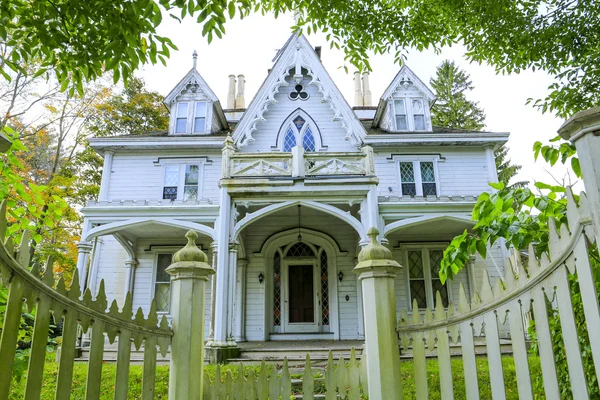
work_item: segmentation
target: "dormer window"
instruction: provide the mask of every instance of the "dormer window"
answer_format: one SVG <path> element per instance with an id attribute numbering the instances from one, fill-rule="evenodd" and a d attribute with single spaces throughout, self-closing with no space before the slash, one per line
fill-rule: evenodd
<path id="1" fill-rule="evenodd" d="M 196 102 L 179 102 L 176 106 L 176 115 L 174 133 L 179 134 L 192 133 L 196 134 L 205 133 L 206 126 L 207 102 L 203 101 Z"/>
<path id="2" fill-rule="evenodd" d="M 408 130 L 406 107 L 404 100 L 394 100 L 395 110 L 396 130 Z"/>
<path id="3" fill-rule="evenodd" d="M 188 112 L 189 104 L 186 102 L 182 102 L 177 104 L 177 113 L 176 120 L 175 133 L 186 133 L 187 122 L 188 116 Z"/>
<path id="4" fill-rule="evenodd" d="M 427 129 L 424 100 L 422 99 L 406 98 L 404 99 L 395 99 L 393 100 L 395 119 L 396 131 L 426 131 Z"/>

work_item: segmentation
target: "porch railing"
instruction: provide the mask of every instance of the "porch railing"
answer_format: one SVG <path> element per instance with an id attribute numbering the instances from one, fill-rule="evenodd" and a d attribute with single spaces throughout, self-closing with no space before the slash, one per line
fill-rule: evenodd
<path id="1" fill-rule="evenodd" d="M 499 333 L 499 328 L 505 324 L 509 326 L 516 374 L 519 399 L 533 399 L 533 394 L 527 346 L 527 339 L 523 316 L 532 310 L 543 378 L 544 391 L 547 399 L 558 399 L 560 395 L 557 367 L 563 367 L 556 364 L 548 311 L 558 312 L 567 361 L 572 393 L 575 399 L 589 399 L 579 339 L 580 333 L 575 320 L 569 278 L 569 274 L 577 274 L 595 368 L 596 376 L 600 377 L 600 340 L 596 337 L 600 331 L 600 316 L 589 253 L 590 242 L 595 241 L 589 207 L 593 206 L 583 192 L 577 204 L 572 193 L 568 188 L 568 217 L 570 228 L 563 224 L 559 229 L 550 221 L 550 256 L 537 259 L 533 247 L 529 248 L 528 261 L 524 262 L 517 251 L 511 255 L 504 279 L 497 279 L 493 288 L 485 271 L 480 292 L 469 301 L 461 284 L 457 311 L 451 302 L 447 310 L 443 307 L 441 296 L 437 293 L 435 310 L 425 310 L 424 321 L 418 311 L 409 316 L 406 310 L 402 311 L 397 330 L 405 351 L 412 345 L 417 399 L 428 399 L 428 393 L 425 349 L 437 350 L 441 392 L 449 399 L 453 398 L 453 373 L 450 361 L 449 342 L 459 343 L 461 347 L 467 399 L 479 399 L 478 376 L 475 358 L 474 337 L 485 335 L 491 390 L 494 399 L 506 399 Z M 415 302 L 413 309 L 419 309 Z"/>
<path id="2" fill-rule="evenodd" d="M 100 283 L 98 294 L 95 299 L 88 288 L 81 297 L 77 270 L 68 289 L 62 277 L 54 286 L 53 263 L 50 259 L 42 269 L 36 264 L 29 270 L 30 255 L 29 236 L 26 232 L 23 236 L 19 249 L 15 253 L 13 242 L 4 240 L 7 227 L 5 203 L 0 208 L 0 283 L 9 289 L 0 344 L 0 399 L 8 399 L 12 380 L 13 362 L 15 357 L 24 302 L 29 311 L 36 309 L 29 363 L 26 378 L 25 399 L 40 399 L 42 380 L 52 314 L 57 323 L 63 319 L 62 338 L 55 399 L 71 399 L 71 394 L 74 362 L 77 352 L 78 329 L 84 332 L 91 331 L 90 355 L 87 368 L 86 399 L 100 399 L 102 367 L 105 336 L 111 344 L 118 338 L 118 350 L 114 391 L 114 399 L 127 399 L 131 345 L 138 349 L 144 344 L 144 359 L 142 393 L 142 399 L 154 399 L 157 350 L 165 357 L 173 334 L 164 316 L 159 322 L 154 302 L 146 319 L 140 308 L 133 316 L 131 298 L 128 294 L 121 311 L 114 300 L 107 310 L 107 299 L 103 282 Z"/>

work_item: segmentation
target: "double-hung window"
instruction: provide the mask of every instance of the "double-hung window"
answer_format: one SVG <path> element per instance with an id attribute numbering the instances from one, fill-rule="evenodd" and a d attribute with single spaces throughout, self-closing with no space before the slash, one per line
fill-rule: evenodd
<path id="1" fill-rule="evenodd" d="M 393 99 L 393 106 L 395 129 L 397 131 L 427 131 L 428 127 L 426 121 L 426 104 L 424 98 L 415 98 L 408 97 L 400 99 Z"/>
<path id="2" fill-rule="evenodd" d="M 155 276 L 154 297 L 156 301 L 156 308 L 158 312 L 170 312 L 171 296 L 171 291 L 170 276 L 165 270 L 171 265 L 173 253 L 160 253 L 156 255 L 156 271 Z"/>
<path id="3" fill-rule="evenodd" d="M 207 101 L 189 102 L 181 102 L 177 103 L 175 113 L 176 111 L 174 126 L 174 133 L 179 134 L 192 133 L 197 134 L 206 132 L 207 106 Z"/>
<path id="4" fill-rule="evenodd" d="M 442 284 L 439 277 L 440 265 L 443 254 L 443 245 L 406 245 L 404 252 L 405 262 L 407 273 L 410 307 L 412 307 L 415 300 L 418 308 L 435 308 L 436 303 L 436 293 L 439 292 L 444 307 L 448 307 L 451 294 L 446 284 Z"/>
<path id="5" fill-rule="evenodd" d="M 164 182 L 162 194 L 162 199 L 173 200 L 177 200 L 192 201 L 202 199 L 202 172 L 203 164 L 187 164 L 183 165 L 173 164 L 168 164 L 164 166 Z"/>
<path id="6" fill-rule="evenodd" d="M 402 196 L 439 196 L 439 185 L 436 176 L 436 166 L 435 161 L 407 161 L 399 161 L 399 164 L 400 187 Z"/>

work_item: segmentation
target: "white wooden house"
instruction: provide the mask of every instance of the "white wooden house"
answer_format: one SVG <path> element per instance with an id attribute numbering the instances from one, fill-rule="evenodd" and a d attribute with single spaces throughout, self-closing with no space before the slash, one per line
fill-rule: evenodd
<path id="1" fill-rule="evenodd" d="M 171 255 L 185 243 L 184 233 L 191 228 L 199 233 L 198 243 L 218 270 L 207 294 L 206 329 L 212 348 L 235 348 L 238 342 L 312 339 L 361 340 L 370 317 L 362 312 L 360 286 L 352 271 L 369 227 L 377 227 L 404 272 L 395 279 L 398 310 L 410 308 L 414 297 L 421 307 L 433 307 L 435 291 L 440 290 L 445 302 L 457 298 L 460 281 L 473 293 L 484 269 L 495 279 L 504 269 L 501 246 L 492 247 L 488 261 L 477 258 L 451 282 L 443 286 L 436 275 L 443 249 L 454 236 L 473 226 L 469 215 L 479 193 L 490 190 L 488 182 L 498 180 L 493 151 L 507 141 L 508 133 L 470 132 L 431 126 L 430 109 L 436 97 L 408 66 L 402 67 L 376 105 L 372 106 L 367 74 L 355 74 L 355 107 L 350 107 L 320 61 L 319 55 L 304 36 L 292 35 L 277 55 L 271 70 L 251 102 L 244 108 L 244 76 L 232 77 L 226 110 L 196 69 L 196 63 L 164 100 L 172 115 L 169 131 L 91 139 L 91 146 L 105 158 L 99 201 L 90 201 L 83 211 L 84 227 L 79 248 L 78 268 L 82 285 L 96 291 L 101 280 L 105 281 L 107 294 L 122 303 L 127 291 L 131 291 L 134 307 L 149 308 L 154 297 L 161 312 L 170 313 L 170 280 L 164 270 L 170 263 Z"/>

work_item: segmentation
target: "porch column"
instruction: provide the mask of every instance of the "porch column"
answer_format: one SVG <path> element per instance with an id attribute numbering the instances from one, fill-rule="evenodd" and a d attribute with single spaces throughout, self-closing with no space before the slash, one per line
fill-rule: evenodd
<path id="1" fill-rule="evenodd" d="M 400 358 L 398 339 L 396 331 L 396 303 L 394 285 L 394 280 L 401 267 L 397 262 L 393 260 L 391 251 L 377 242 L 377 237 L 379 233 L 376 228 L 370 228 L 368 234 L 371 243 L 360 251 L 357 265 L 354 270 L 361 282 L 365 317 L 365 339 L 368 386 L 368 395 L 370 399 L 403 400 L 400 370 Z"/>
<path id="2" fill-rule="evenodd" d="M 104 161 L 102 175 L 101 180 L 101 184 L 99 193 L 98 198 L 99 201 L 108 201 L 108 193 L 110 181 L 112 166 L 114 152 L 110 151 L 105 151 L 104 156 Z"/>
<path id="3" fill-rule="evenodd" d="M 234 338 L 236 342 L 241 342 L 245 341 L 245 297 L 246 299 L 245 292 L 246 272 L 248 261 L 244 259 L 238 259 L 237 264 L 236 304 L 235 311 L 236 311 L 235 330 Z"/>
<path id="4" fill-rule="evenodd" d="M 77 268 L 79 275 L 79 284 L 83 291 L 85 289 L 85 285 L 87 278 L 87 267 L 89 260 L 90 253 L 93 247 L 91 242 L 83 241 L 79 241 L 76 246 L 78 250 Z"/>
<path id="5" fill-rule="evenodd" d="M 237 346 L 234 337 L 235 306 L 236 293 L 237 267 L 238 242 L 232 241 L 229 245 L 229 272 L 230 270 L 229 279 L 228 306 L 227 337 L 227 345 L 231 347 Z"/>
<path id="6" fill-rule="evenodd" d="M 133 297 L 133 291 L 135 275 L 135 270 L 138 264 L 138 261 L 134 259 L 130 259 L 126 261 L 125 260 L 126 270 L 126 290 L 127 288 L 124 299 L 124 302 L 128 291 Z"/>
<path id="7" fill-rule="evenodd" d="M 207 346 L 213 345 L 212 344 L 214 337 L 215 312 L 216 294 L 216 275 L 213 275 L 211 279 L 211 309 L 209 331 L 209 336 L 207 342 Z M 217 242 L 212 242 L 211 246 L 212 254 L 212 266 L 215 271 L 217 271 L 217 259 L 218 247 Z"/>
<path id="8" fill-rule="evenodd" d="M 228 358 L 235 357 L 239 352 L 239 348 L 230 346 L 227 341 L 229 332 L 230 290 L 230 278 L 231 272 L 229 263 L 230 255 L 229 248 L 230 240 L 231 216 L 232 200 L 226 188 L 221 188 L 220 197 L 220 211 L 218 225 L 218 234 L 217 263 L 215 307 L 215 316 L 213 340 L 206 352 L 211 363 L 220 363 L 225 362 Z"/>

